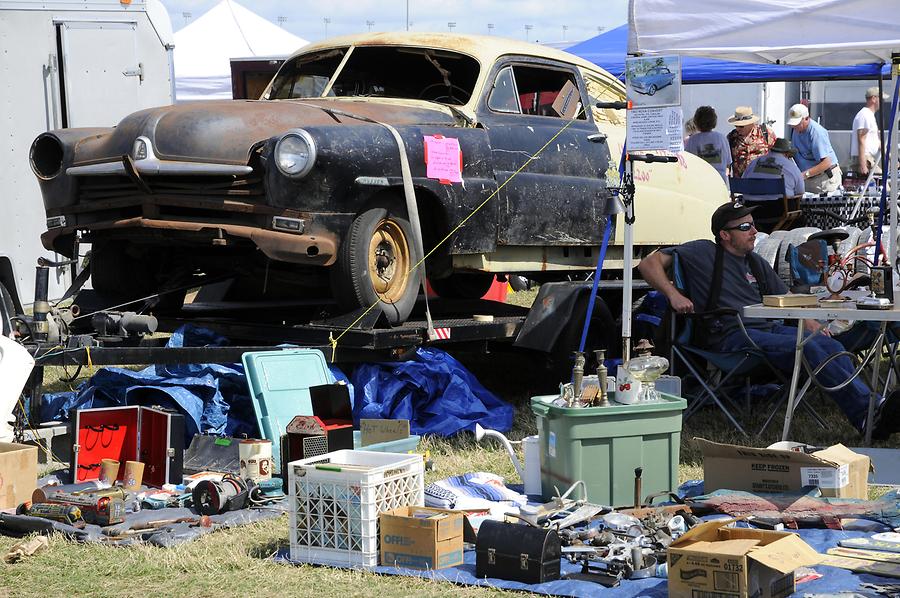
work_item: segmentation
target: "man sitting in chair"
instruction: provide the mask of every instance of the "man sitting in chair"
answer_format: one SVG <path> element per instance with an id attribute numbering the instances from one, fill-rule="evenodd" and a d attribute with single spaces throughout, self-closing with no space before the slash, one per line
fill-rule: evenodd
<path id="1" fill-rule="evenodd" d="M 792 197 L 801 195 L 805 192 L 803 176 L 793 158 L 795 150 L 788 138 L 778 138 L 766 154 L 756 158 L 750 163 L 744 173 L 742 178 L 783 178 L 785 183 L 785 196 Z M 780 197 L 772 196 L 753 197 L 761 200 L 772 199 L 780 199 Z"/>
<path id="2" fill-rule="evenodd" d="M 673 310 L 679 313 L 709 312 L 721 308 L 736 310 L 739 315 L 743 307 L 761 302 L 762 295 L 787 293 L 787 287 L 768 263 L 754 251 L 756 231 L 752 215 L 755 208 L 737 203 L 728 203 L 719 207 L 712 216 L 711 227 L 715 240 L 697 240 L 655 252 L 642 260 L 638 267 L 645 281 L 666 296 Z M 751 347 L 747 337 L 766 353 L 773 365 L 787 372 L 792 370 L 797 332 L 796 328 L 763 319 L 742 318 L 747 335 L 742 330 L 737 315 L 718 314 L 704 321 L 706 348 L 729 352 Z M 871 390 L 858 377 L 846 386 L 829 394 L 857 429 L 863 432 Z M 879 398 L 872 438 L 885 439 L 892 433 L 900 429 L 900 392 L 895 391 L 887 398 Z M 804 358 L 814 369 L 829 357 L 844 350 L 843 346 L 823 330 L 804 345 Z M 817 376 L 824 386 L 836 386 L 847 380 L 854 371 L 854 365 L 846 355 L 829 362 Z M 676 252 L 682 270 L 690 283 L 690 297 L 684 296 L 669 279 L 667 271 L 671 269 Z M 817 321 L 805 320 L 809 334 L 818 331 L 821 326 Z"/>

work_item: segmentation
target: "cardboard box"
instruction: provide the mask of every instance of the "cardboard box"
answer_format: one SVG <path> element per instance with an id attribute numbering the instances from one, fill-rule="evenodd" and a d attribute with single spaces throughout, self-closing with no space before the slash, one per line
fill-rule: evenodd
<path id="1" fill-rule="evenodd" d="M 0 443 L 0 509 L 13 508 L 23 502 L 31 500 L 31 496 L 37 485 L 37 471 L 38 451 L 37 447 L 13 443 Z"/>
<path id="2" fill-rule="evenodd" d="M 725 527 L 736 519 L 711 521 L 696 526 L 670 545 L 667 558 L 669 596 L 675 598 L 693 598 L 699 596 L 722 598 L 777 598 L 794 593 L 794 570 L 803 566 L 811 566 L 819 563 L 822 557 L 794 533 Z"/>
<path id="3" fill-rule="evenodd" d="M 710 492 L 720 489 L 742 490 L 754 492 L 783 492 L 798 491 L 807 486 L 818 486 L 825 497 L 868 499 L 867 482 L 870 466 L 869 456 L 857 454 L 840 444 L 809 454 L 787 450 L 754 448 L 712 442 L 702 439 L 694 438 L 703 454 L 704 474 L 704 492 Z"/>
<path id="4" fill-rule="evenodd" d="M 463 563 L 463 514 L 457 511 L 411 506 L 404 506 L 380 514 L 380 561 L 382 565 L 419 569 L 440 569 L 455 566 Z"/>

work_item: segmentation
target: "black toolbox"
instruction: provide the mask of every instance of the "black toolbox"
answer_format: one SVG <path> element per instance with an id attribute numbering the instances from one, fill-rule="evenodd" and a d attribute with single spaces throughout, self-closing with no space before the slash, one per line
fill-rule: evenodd
<path id="1" fill-rule="evenodd" d="M 494 578 L 532 584 L 556 580 L 560 578 L 561 547 L 559 536 L 555 530 L 536 528 L 530 525 L 506 523 L 489 520 L 485 520 L 479 528 L 476 543 L 476 577 L 481 578 Z"/>

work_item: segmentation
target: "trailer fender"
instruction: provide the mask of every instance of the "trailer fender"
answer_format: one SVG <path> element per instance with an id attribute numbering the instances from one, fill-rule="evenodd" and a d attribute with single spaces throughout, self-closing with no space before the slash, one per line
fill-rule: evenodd
<path id="1" fill-rule="evenodd" d="M 550 353 L 559 347 L 558 340 L 573 337 L 580 339 L 592 287 L 592 282 L 565 282 L 542 283 L 538 294 L 513 344 L 516 347 L 530 349 Z M 593 311 L 591 328 L 605 338 L 615 334 L 615 321 L 602 298 L 598 296 Z M 594 349 L 599 347 L 588 346 L 586 350 Z M 574 349 L 578 349 L 576 340 Z"/>

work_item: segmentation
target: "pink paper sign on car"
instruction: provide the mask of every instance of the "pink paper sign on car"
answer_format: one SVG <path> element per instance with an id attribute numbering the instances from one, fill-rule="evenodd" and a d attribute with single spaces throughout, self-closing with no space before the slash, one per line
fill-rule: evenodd
<path id="1" fill-rule="evenodd" d="M 442 184 L 449 184 L 455 182 L 462 182 L 461 174 L 462 170 L 462 153 L 457 138 L 448 138 L 437 134 L 432 136 L 424 135 L 424 157 L 426 165 L 426 177 L 439 180 Z"/>

